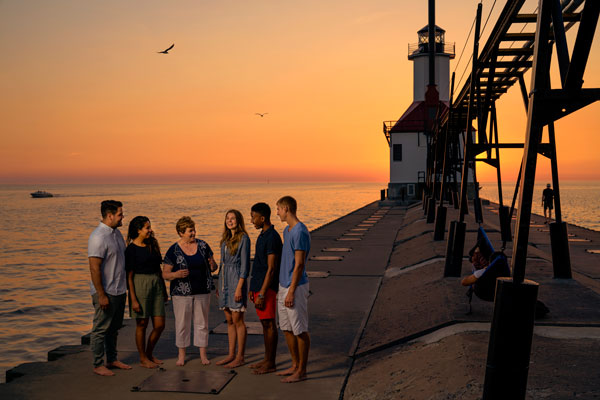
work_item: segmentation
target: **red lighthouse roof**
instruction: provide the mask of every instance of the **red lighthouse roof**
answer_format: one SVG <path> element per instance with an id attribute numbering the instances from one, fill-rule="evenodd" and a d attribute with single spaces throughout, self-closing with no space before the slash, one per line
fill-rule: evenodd
<path id="1" fill-rule="evenodd" d="M 424 132 L 428 130 L 426 126 L 428 108 L 425 101 L 414 101 L 392 128 L 391 127 L 390 133 L 410 132 Z M 441 112 L 443 113 L 447 111 L 449 107 L 449 103 L 445 101 L 440 101 L 439 103 L 442 108 Z"/>

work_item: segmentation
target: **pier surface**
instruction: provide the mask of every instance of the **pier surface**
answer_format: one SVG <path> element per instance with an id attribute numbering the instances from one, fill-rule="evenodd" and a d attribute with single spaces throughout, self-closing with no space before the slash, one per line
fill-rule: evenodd
<path id="1" fill-rule="evenodd" d="M 446 241 L 433 242 L 433 224 L 426 224 L 421 207 L 380 206 L 376 201 L 312 232 L 312 244 L 307 265 L 310 276 L 309 316 L 311 340 L 307 381 L 283 385 L 274 374 L 255 376 L 246 365 L 236 369 L 237 374 L 217 396 L 221 398 L 306 399 L 345 399 L 442 398 L 476 399 L 481 397 L 493 305 L 473 298 L 473 314 L 467 315 L 467 299 L 459 278 L 443 278 Z M 540 283 L 539 297 L 551 310 L 547 316 L 536 321 L 529 375 L 528 398 L 591 398 L 600 396 L 600 379 L 598 365 L 600 357 L 600 255 L 587 251 L 600 248 L 600 232 L 569 225 L 571 258 L 574 280 L 553 280 L 548 231 L 542 217 L 534 216 L 532 220 L 526 277 Z M 119 359 L 134 366 L 131 371 L 116 371 L 114 378 L 93 375 L 89 345 L 62 346 L 48 353 L 50 362 L 24 364 L 7 371 L 7 383 L 0 385 L 0 399 L 61 399 L 76 398 L 99 399 L 163 399 L 214 398 L 214 394 L 130 391 L 148 377 L 162 372 L 139 367 L 134 340 L 135 323 L 128 319 L 119 334 Z M 177 367 L 172 308 L 168 307 L 167 326 L 154 354 L 165 361 L 164 370 L 224 371 L 214 363 L 227 352 L 227 338 L 222 329 L 224 318 L 213 296 L 209 324 L 213 331 L 209 340 L 209 356 L 213 362 L 210 366 L 202 366 L 195 348 L 189 348 L 187 366 Z M 254 309 L 250 304 L 247 316 L 249 330 L 246 359 L 251 364 L 262 359 L 263 341 Z M 484 226 L 495 248 L 500 248 L 497 206 L 484 206 Z M 277 361 L 279 370 L 289 367 L 290 359 L 284 339 L 280 333 Z M 477 225 L 468 215 L 465 254 L 475 241 Z M 463 276 L 471 272 L 466 258 L 463 262 Z M 455 210 L 449 209 L 448 221 L 455 219 Z M 510 243 L 505 253 L 510 257 Z"/>

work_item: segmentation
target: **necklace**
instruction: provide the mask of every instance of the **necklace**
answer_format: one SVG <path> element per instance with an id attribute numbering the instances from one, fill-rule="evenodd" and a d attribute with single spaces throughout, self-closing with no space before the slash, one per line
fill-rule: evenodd
<path id="1" fill-rule="evenodd" d="M 196 247 L 196 242 L 194 241 L 192 242 L 180 242 L 178 243 L 181 249 L 188 255 L 191 255 L 187 253 L 190 253 L 195 252 L 194 250 Z"/>

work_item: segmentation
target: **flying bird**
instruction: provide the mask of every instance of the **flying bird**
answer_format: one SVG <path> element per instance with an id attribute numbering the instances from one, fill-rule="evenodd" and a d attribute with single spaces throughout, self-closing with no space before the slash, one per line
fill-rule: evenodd
<path id="1" fill-rule="evenodd" d="M 173 43 L 170 47 L 162 51 L 156 52 L 159 53 L 164 54 L 168 54 L 169 50 L 171 50 L 174 46 L 174 45 Z"/>
<path id="2" fill-rule="evenodd" d="M 261 118 L 265 116 L 263 115 L 269 114 L 265 112 L 266 113 L 255 113 L 255 115 L 259 115 Z"/>

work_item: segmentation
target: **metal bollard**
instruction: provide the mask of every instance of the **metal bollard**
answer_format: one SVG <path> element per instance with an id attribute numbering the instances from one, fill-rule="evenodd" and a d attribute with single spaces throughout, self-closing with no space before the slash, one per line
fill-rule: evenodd
<path id="1" fill-rule="evenodd" d="M 567 226 L 565 222 L 554 222 L 549 224 L 551 244 L 554 278 L 567 279 L 572 279 L 569 246 L 568 241 Z"/>
<path id="2" fill-rule="evenodd" d="M 444 277 L 461 277 L 463 251 L 466 229 L 466 225 L 464 222 L 456 221 L 452 221 L 450 225 L 448 243 L 447 241 L 446 260 L 444 272 Z"/>
<path id="3" fill-rule="evenodd" d="M 429 223 L 433 223 L 435 221 L 436 209 L 436 202 L 435 198 L 431 197 L 428 202 L 427 207 L 427 217 L 426 221 L 429 225 Z"/>
<path id="4" fill-rule="evenodd" d="M 526 280 L 521 283 L 514 283 L 512 278 L 498 278 L 497 283 L 493 318 L 491 327 L 483 394 L 483 400 L 525 399 L 534 323 L 535 309 L 539 285 L 535 282 Z"/>
<path id="5" fill-rule="evenodd" d="M 384 201 L 386 198 L 386 191 L 385 189 L 381 189 L 380 193 L 381 201 Z"/>
<path id="6" fill-rule="evenodd" d="M 444 270 L 444 277 L 452 276 L 450 274 L 452 263 L 452 252 L 454 244 L 454 240 L 456 225 L 457 221 L 451 221 L 449 227 L 449 233 L 447 241 L 446 254 Z"/>
<path id="7" fill-rule="evenodd" d="M 511 219 L 508 206 L 499 206 L 499 219 L 501 231 L 501 238 L 503 242 L 512 242 L 511 223 Z"/>
<path id="8" fill-rule="evenodd" d="M 453 199 L 453 203 L 454 209 L 459 209 L 460 205 L 459 197 L 457 192 L 452 192 Z"/>
<path id="9" fill-rule="evenodd" d="M 475 219 L 476 223 L 483 223 L 483 216 L 481 198 L 475 198 L 473 199 L 474 209 Z"/>
<path id="10" fill-rule="evenodd" d="M 453 253 L 452 257 L 453 263 L 452 267 L 454 275 L 451 276 L 461 277 L 464 246 L 466 231 L 466 223 L 458 221 L 455 231 L 454 245 L 453 249 Z"/>
<path id="11" fill-rule="evenodd" d="M 437 209 L 435 220 L 434 241 L 439 241 L 444 240 L 447 211 L 447 207 L 440 205 Z"/>

